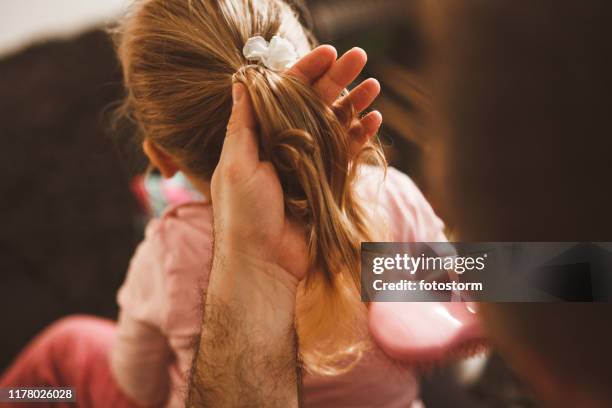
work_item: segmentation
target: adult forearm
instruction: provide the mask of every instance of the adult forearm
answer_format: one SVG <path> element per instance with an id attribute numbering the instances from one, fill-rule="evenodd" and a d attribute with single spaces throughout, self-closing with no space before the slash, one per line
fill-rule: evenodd
<path id="1" fill-rule="evenodd" d="M 297 362 L 297 344 L 294 326 L 295 297 L 298 281 L 276 265 L 259 261 L 236 253 L 227 252 L 215 254 L 205 305 L 203 327 L 191 383 L 188 406 L 199 407 L 227 407 L 242 406 L 265 407 L 298 407 L 299 369 Z"/>

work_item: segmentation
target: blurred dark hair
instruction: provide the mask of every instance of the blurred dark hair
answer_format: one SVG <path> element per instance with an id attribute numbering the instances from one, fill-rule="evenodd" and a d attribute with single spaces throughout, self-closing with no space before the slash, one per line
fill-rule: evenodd
<path id="1" fill-rule="evenodd" d="M 430 128 L 432 157 L 429 170 L 436 202 L 455 227 L 458 239 L 473 241 L 612 241 L 612 190 L 610 186 L 612 163 L 612 122 L 610 118 L 612 87 L 612 56 L 610 42 L 612 35 L 612 2 L 601 0 L 576 1 L 572 0 L 464 0 L 460 2 L 428 2 L 426 17 L 432 46 L 431 83 L 436 115 Z M 482 304 L 482 314 L 498 347 L 521 372 L 536 386 L 542 397 L 557 405 L 608 406 L 612 400 L 611 304 Z"/>
<path id="2" fill-rule="evenodd" d="M 445 181 L 438 183 L 440 196 L 440 203 L 464 239 L 482 240 L 533 241 L 607 241 L 612 237 L 612 189 L 608 188 L 611 172 L 612 122 L 609 117 L 612 86 L 612 55 L 610 50 L 612 3 L 604 0 L 587 0 L 494 1 L 469 0 L 460 2 L 446 2 L 431 13 L 434 40 L 438 51 L 432 64 L 435 80 L 432 90 L 444 123 L 432 133 L 434 159 L 432 167 L 442 166 L 443 170 L 433 169 Z"/>

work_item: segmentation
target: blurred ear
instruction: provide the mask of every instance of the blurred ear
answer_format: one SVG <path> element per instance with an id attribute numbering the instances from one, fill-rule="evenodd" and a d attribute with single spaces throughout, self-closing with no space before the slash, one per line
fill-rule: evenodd
<path id="1" fill-rule="evenodd" d="M 143 150 L 150 161 L 161 173 L 164 178 L 171 178 L 180 170 L 173 157 L 159 147 L 148 139 L 143 142 Z"/>

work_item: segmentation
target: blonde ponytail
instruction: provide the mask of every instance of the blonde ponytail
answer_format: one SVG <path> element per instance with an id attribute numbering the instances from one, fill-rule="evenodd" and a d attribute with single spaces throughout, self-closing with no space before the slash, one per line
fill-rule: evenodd
<path id="1" fill-rule="evenodd" d="M 300 289 L 296 316 L 300 351 L 306 367 L 320 374 L 335 374 L 350 369 L 368 346 L 365 317 L 367 308 L 360 300 L 360 242 L 374 240 L 372 220 L 368 220 L 355 191 L 356 168 L 366 161 L 385 165 L 384 156 L 377 145 L 369 144 L 355 162 L 350 159 L 350 137 L 345 126 L 340 123 L 334 112 L 320 100 L 310 87 L 289 75 L 271 71 L 259 66 L 246 66 L 234 77 L 247 85 L 260 127 L 262 157 L 275 165 L 285 192 L 285 206 L 289 215 L 306 226 L 306 236 L 313 272 L 307 276 Z"/>

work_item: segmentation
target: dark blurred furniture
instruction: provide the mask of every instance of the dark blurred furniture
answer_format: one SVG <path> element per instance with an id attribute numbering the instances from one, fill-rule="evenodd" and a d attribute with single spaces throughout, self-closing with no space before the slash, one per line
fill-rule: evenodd
<path id="1" fill-rule="evenodd" d="M 59 41 L 33 47 L 0 61 L 0 211 L 2 217 L 0 232 L 0 316 L 3 325 L 0 340 L 0 368 L 5 367 L 25 343 L 51 321 L 70 313 L 90 313 L 111 317 L 115 316 L 115 293 L 123 278 L 131 255 L 140 233 L 135 222 L 136 206 L 129 189 L 129 172 L 117 151 L 117 145 L 107 135 L 109 109 L 122 95 L 121 78 L 112 45 L 105 33 L 97 31 L 69 41 Z"/>

